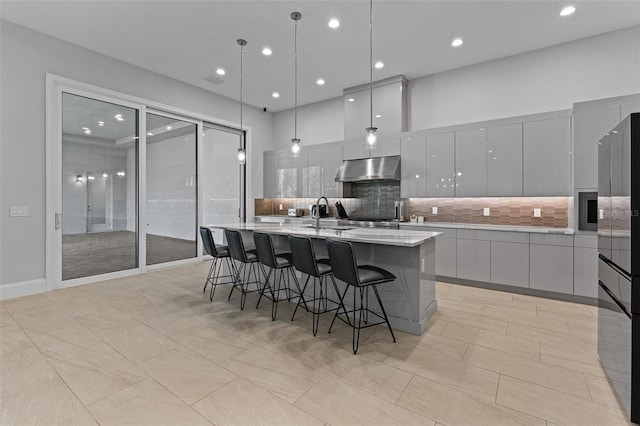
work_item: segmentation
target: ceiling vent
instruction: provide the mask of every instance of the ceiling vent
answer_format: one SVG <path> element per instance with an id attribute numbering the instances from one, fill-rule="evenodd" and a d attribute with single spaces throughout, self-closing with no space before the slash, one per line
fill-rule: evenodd
<path id="1" fill-rule="evenodd" d="M 215 75 L 209 75 L 211 76 L 204 77 L 203 80 L 216 85 L 222 83 L 224 80 Z"/>

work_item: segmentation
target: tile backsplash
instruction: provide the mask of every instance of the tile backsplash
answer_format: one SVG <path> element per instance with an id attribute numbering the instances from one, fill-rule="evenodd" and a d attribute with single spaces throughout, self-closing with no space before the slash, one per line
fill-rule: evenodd
<path id="1" fill-rule="evenodd" d="M 563 228 L 568 228 L 572 205 L 572 197 L 478 197 L 476 198 L 416 198 L 402 199 L 405 203 L 405 216 L 424 216 L 424 222 L 461 223 L 525 226 L 533 226 Z M 394 208 L 394 201 L 400 200 L 399 185 L 391 185 L 376 182 L 353 185 L 352 190 L 353 198 L 329 198 L 329 217 L 336 217 L 334 202 L 341 200 L 350 217 L 364 217 L 393 218 L 395 213 Z M 315 203 L 316 199 L 296 198 L 255 199 L 255 215 L 287 215 L 287 208 L 303 208 L 308 216 L 308 206 Z M 534 217 L 534 209 L 541 209 L 541 217 Z M 483 216 L 484 208 L 489 208 L 489 216 Z M 437 207 L 438 213 L 433 215 L 432 208 Z M 282 211 L 278 208 L 282 204 Z"/>

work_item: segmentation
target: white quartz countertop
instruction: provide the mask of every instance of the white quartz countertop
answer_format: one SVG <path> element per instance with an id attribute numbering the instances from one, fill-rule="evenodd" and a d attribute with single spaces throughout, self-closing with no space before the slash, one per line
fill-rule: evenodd
<path id="1" fill-rule="evenodd" d="M 263 222 L 249 222 L 245 223 L 207 225 L 211 228 L 222 228 L 251 231 L 258 231 L 281 235 L 293 235 L 324 239 L 328 238 L 353 242 L 397 246 L 412 247 L 419 246 L 424 242 L 442 234 L 438 232 L 428 232 L 417 230 L 397 230 L 373 228 L 362 228 L 340 227 L 335 226 L 323 227 L 317 231 L 312 227 L 302 226 L 298 224 L 286 224 Z"/>
<path id="2" fill-rule="evenodd" d="M 529 226 L 501 225 L 480 224 L 460 223 L 436 222 L 425 222 L 421 223 L 413 222 L 401 222 L 399 226 L 411 226 L 417 229 L 426 228 L 440 228 L 459 229 L 482 230 L 496 231 L 517 232 L 536 233 L 559 234 L 573 235 L 575 233 L 574 229 L 570 228 L 535 227 Z M 264 221 L 279 222 L 303 223 L 316 220 L 308 216 L 298 217 L 291 217 L 283 215 L 259 215 L 255 217 Z M 333 218 L 320 218 L 321 223 L 337 223 L 337 219 Z"/>
<path id="3" fill-rule="evenodd" d="M 439 228 L 460 229 L 483 230 L 516 232 L 539 233 L 548 233 L 574 235 L 574 229 L 570 228 L 533 227 L 521 226 L 499 225 L 480 224 L 458 223 L 430 222 L 417 223 L 415 222 L 401 222 L 399 226 L 409 226 L 417 228 L 415 229 L 426 228 Z"/>

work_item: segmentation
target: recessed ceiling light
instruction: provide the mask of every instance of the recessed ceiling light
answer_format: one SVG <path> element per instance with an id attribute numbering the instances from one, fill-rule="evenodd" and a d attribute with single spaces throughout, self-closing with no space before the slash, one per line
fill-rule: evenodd
<path id="1" fill-rule="evenodd" d="M 348 102 L 353 102 L 356 100 L 354 98 L 350 98 L 349 97 Z"/>
<path id="2" fill-rule="evenodd" d="M 374 117 L 379 118 L 383 117 L 381 116 L 383 115 L 378 114 Z"/>
<path id="3" fill-rule="evenodd" d="M 90 128 L 87 127 L 83 127 L 82 130 L 87 130 Z"/>
<path id="4" fill-rule="evenodd" d="M 263 55 L 268 56 L 270 56 L 272 54 L 272 50 L 268 47 L 264 47 L 262 51 Z"/>
<path id="5" fill-rule="evenodd" d="M 155 135 L 151 132 L 147 132 L 147 136 L 152 136 Z"/>
<path id="6" fill-rule="evenodd" d="M 458 47 L 462 45 L 463 45 L 463 40 L 460 38 L 456 38 L 451 42 L 451 46 L 454 47 Z"/>
<path id="7" fill-rule="evenodd" d="M 169 125 L 167 125 L 166 128 L 167 131 L 172 130 L 173 127 Z"/>
<path id="8" fill-rule="evenodd" d="M 226 73 L 226 71 L 222 68 L 217 68 L 216 70 L 216 74 L 220 75 L 221 76 L 225 75 Z"/>
<path id="9" fill-rule="evenodd" d="M 106 172 L 102 174 L 102 178 L 105 179 L 109 176 L 108 175 Z"/>
<path id="10" fill-rule="evenodd" d="M 328 22 L 328 25 L 329 27 L 334 29 L 339 27 L 340 25 L 339 19 L 333 18 Z"/>
<path id="11" fill-rule="evenodd" d="M 374 66 L 376 69 L 380 69 L 384 67 L 384 63 L 381 61 L 377 61 L 379 62 L 376 62 Z"/>
<path id="12" fill-rule="evenodd" d="M 272 95 L 273 98 L 279 98 L 280 96 L 281 95 L 277 92 L 273 92 Z"/>
<path id="13" fill-rule="evenodd" d="M 325 83 L 324 79 L 320 79 L 322 78 L 318 79 L 316 82 L 318 86 L 319 85 L 321 86 L 325 84 Z"/>
<path id="14" fill-rule="evenodd" d="M 105 125 L 104 121 L 99 121 L 98 124 L 101 128 L 102 127 Z"/>
<path id="15" fill-rule="evenodd" d="M 574 13 L 576 9 L 575 8 L 574 6 L 566 6 L 565 9 L 564 7 L 560 13 L 560 16 L 568 16 Z"/>

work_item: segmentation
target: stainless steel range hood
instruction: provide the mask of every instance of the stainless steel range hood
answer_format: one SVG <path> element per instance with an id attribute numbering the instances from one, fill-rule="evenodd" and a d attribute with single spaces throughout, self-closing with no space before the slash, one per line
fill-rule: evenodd
<path id="1" fill-rule="evenodd" d="M 352 160 L 345 160 L 339 168 L 334 181 L 341 182 L 359 182 L 387 180 L 400 181 L 400 156 L 388 156 L 384 157 Z"/>

